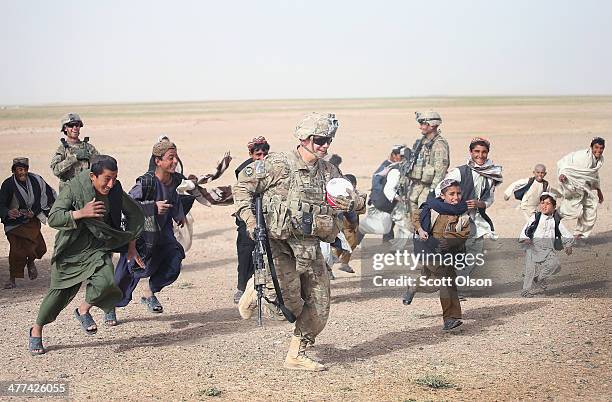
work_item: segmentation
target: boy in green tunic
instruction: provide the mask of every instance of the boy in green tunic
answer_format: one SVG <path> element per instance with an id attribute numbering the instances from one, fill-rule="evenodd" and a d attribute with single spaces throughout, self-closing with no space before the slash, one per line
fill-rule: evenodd
<path id="1" fill-rule="evenodd" d="M 127 251 L 129 260 L 135 258 L 139 265 L 145 266 L 136 251 L 135 240 L 144 227 L 144 215 L 141 209 L 122 189 L 117 177 L 118 168 L 116 160 L 110 156 L 99 155 L 93 158 L 91 169 L 82 171 L 63 187 L 49 214 L 48 225 L 58 230 L 55 241 L 54 253 L 51 259 L 52 268 L 50 289 L 41 304 L 35 325 L 30 329 L 29 348 L 31 354 L 43 354 L 42 336 L 43 326 L 54 321 L 59 314 L 72 300 L 77 294 L 82 283 L 86 281 L 85 299 L 73 313 L 87 335 L 94 335 L 97 331 L 97 326 L 89 312 L 91 306 L 97 306 L 107 313 L 112 312 L 116 303 L 122 298 L 122 293 L 114 283 L 114 271 L 111 257 L 113 252 Z M 121 216 L 122 212 L 127 220 L 124 231 L 121 227 Z"/>

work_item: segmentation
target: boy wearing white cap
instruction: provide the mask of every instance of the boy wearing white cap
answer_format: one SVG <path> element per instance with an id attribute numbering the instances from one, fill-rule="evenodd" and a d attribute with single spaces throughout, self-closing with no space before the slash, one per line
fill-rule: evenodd
<path id="1" fill-rule="evenodd" d="M 570 255 L 572 252 L 573 236 L 561 222 L 561 217 L 556 211 L 556 200 L 553 194 L 545 191 L 540 197 L 539 212 L 535 213 L 523 228 L 519 236 L 519 242 L 523 244 L 526 252 L 525 261 L 525 269 L 523 287 L 521 295 L 525 297 L 531 297 L 540 289 L 547 289 L 547 279 L 561 270 L 560 261 L 555 252 L 565 249 L 566 254 Z"/>

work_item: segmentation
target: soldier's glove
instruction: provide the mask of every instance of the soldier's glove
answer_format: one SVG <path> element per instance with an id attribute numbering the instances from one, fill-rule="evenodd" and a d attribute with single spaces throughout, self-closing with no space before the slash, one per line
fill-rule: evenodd
<path id="1" fill-rule="evenodd" d="M 363 209 L 365 205 L 365 199 L 362 195 L 355 191 L 349 191 L 349 196 L 338 196 L 334 198 L 335 204 L 337 205 L 337 209 L 344 211 L 351 212 L 356 210 L 358 211 Z"/>
<path id="2" fill-rule="evenodd" d="M 82 161 L 83 160 L 89 160 L 90 158 L 90 154 L 87 148 L 83 147 L 84 148 L 78 148 L 74 153 L 78 160 Z"/>

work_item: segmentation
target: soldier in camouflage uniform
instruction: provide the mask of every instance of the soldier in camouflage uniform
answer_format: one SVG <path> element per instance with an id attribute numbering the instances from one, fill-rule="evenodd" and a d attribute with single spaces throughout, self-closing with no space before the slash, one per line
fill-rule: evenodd
<path id="1" fill-rule="evenodd" d="M 333 114 L 310 113 L 297 125 L 294 135 L 299 141 L 297 148 L 288 153 L 270 153 L 264 160 L 256 161 L 242 170 L 233 189 L 236 213 L 246 224 L 248 233 L 251 237 L 256 224 L 251 204 L 254 194 L 261 194 L 271 248 L 285 305 L 297 318 L 291 342 L 284 366 L 289 369 L 316 371 L 325 370 L 324 366 L 305 355 L 306 346 L 313 343 L 326 324 L 330 306 L 330 281 L 320 246 L 320 241 L 333 242 L 340 230 L 338 213 L 344 211 L 362 211 L 365 207 L 365 196 L 354 192 L 335 198 L 336 209 L 331 208 L 326 202 L 326 184 L 330 179 L 343 176 L 338 168 L 323 159 L 335 135 L 338 123 Z M 238 304 L 242 318 L 250 318 L 256 306 L 256 294 L 251 280 Z"/>
<path id="2" fill-rule="evenodd" d="M 83 123 L 79 115 L 75 113 L 68 113 L 62 118 L 60 131 L 67 137 L 61 139 L 61 144 L 56 151 L 51 161 L 51 167 L 55 176 L 60 179 L 60 192 L 66 182 L 85 169 L 89 169 L 91 157 L 99 154 L 95 147 L 88 142 L 88 136 L 82 142 L 79 137 L 80 133 L 80 128 L 83 127 Z"/>
<path id="3" fill-rule="evenodd" d="M 409 205 L 410 211 L 417 211 L 421 205 L 425 202 L 430 192 L 442 181 L 446 174 L 449 166 L 449 146 L 446 140 L 440 133 L 438 127 L 442 122 L 440 115 L 436 112 L 430 111 L 425 113 L 416 112 L 416 119 L 419 124 L 423 137 L 416 142 L 413 148 L 413 152 L 417 153 L 414 157 L 416 161 L 409 175 L 411 182 L 411 186 L 409 194 Z"/>

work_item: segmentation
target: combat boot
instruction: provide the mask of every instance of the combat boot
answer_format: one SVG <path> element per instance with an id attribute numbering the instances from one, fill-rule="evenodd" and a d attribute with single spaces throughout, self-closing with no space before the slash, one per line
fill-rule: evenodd
<path id="1" fill-rule="evenodd" d="M 244 292 L 240 298 L 238 302 L 238 309 L 240 314 L 243 319 L 250 319 L 257 308 L 257 292 L 254 287 L 254 281 L 252 277 L 247 283 L 246 288 Z"/>
<path id="2" fill-rule="evenodd" d="M 326 369 L 325 366 L 313 360 L 306 356 L 305 352 L 308 342 L 300 337 L 294 335 L 291 340 L 288 353 L 285 360 L 284 367 L 288 369 L 311 371 L 322 371 Z"/>

